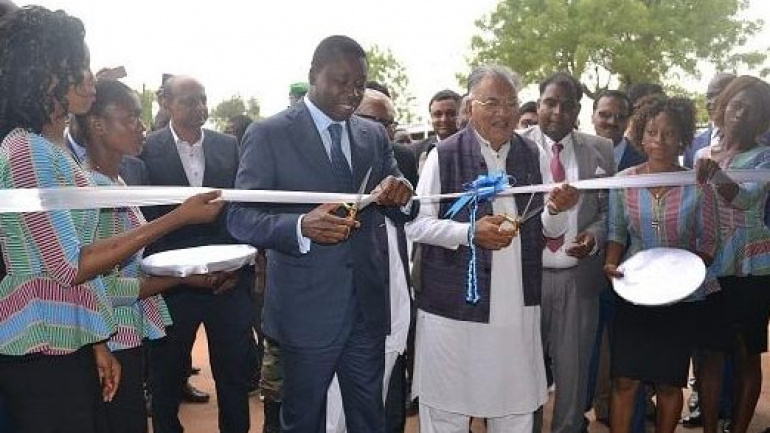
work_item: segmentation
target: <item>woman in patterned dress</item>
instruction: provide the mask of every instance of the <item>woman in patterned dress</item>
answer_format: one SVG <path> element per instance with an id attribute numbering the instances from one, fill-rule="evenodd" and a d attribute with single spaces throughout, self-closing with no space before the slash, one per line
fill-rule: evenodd
<path id="1" fill-rule="evenodd" d="M 147 420 L 143 389 L 143 368 L 142 339 L 160 339 L 165 336 L 165 327 L 172 322 L 164 301 L 158 293 L 182 284 L 195 287 L 225 290 L 236 282 L 233 272 L 207 275 L 193 275 L 185 278 L 173 277 L 145 276 L 140 271 L 141 251 L 115 267 L 112 272 L 104 276 L 108 295 L 113 304 L 117 331 L 106 344 L 121 364 L 121 384 L 113 399 L 106 404 L 109 433 L 139 433 L 147 431 Z M 141 120 L 141 105 L 137 94 L 126 85 L 116 80 L 101 80 L 96 83 L 96 99 L 87 115 L 75 116 L 78 127 L 84 137 L 87 156 L 84 167 L 92 173 L 97 186 L 126 186 L 119 174 L 119 168 L 124 155 L 137 156 L 142 148 L 145 130 Z M 110 238 L 147 223 L 137 207 L 101 209 L 96 237 L 100 239 Z"/>
<path id="2" fill-rule="evenodd" d="M 611 330 L 612 385 L 611 430 L 615 433 L 629 432 L 638 388 L 641 382 L 654 383 L 657 399 L 656 433 L 673 433 L 677 426 L 683 403 L 682 387 L 686 386 L 690 358 L 694 337 L 693 316 L 700 303 L 695 301 L 703 298 L 702 290 L 684 301 L 672 305 L 651 307 L 635 305 L 618 298 Z M 645 249 L 664 247 L 684 249 L 697 254 L 708 264 L 714 256 L 717 244 L 716 204 L 711 189 L 697 186 L 615 189 L 610 192 L 610 205 L 608 217 L 607 251 L 604 271 L 610 278 L 624 278 L 617 268 L 622 259 Z M 695 128 L 695 116 L 693 103 L 686 99 L 654 96 L 642 101 L 634 119 L 634 142 L 640 143 L 648 159 L 646 163 L 625 170 L 617 176 L 683 171 L 677 160 L 683 149 L 691 143 Z"/>
<path id="3" fill-rule="evenodd" d="M 736 184 L 721 170 L 738 169 L 770 168 L 770 148 L 759 144 L 759 137 L 770 128 L 770 85 L 756 77 L 742 76 L 732 81 L 720 95 L 716 106 L 715 123 L 723 135 L 718 145 L 702 149 L 696 156 L 696 170 L 699 181 L 712 187 L 717 194 L 720 219 L 721 248 L 714 262 L 713 269 L 723 290 L 708 297 L 699 327 L 699 344 L 704 350 L 704 358 L 700 373 L 700 399 L 704 417 L 704 433 L 717 432 L 719 400 L 725 354 L 732 355 L 735 376 L 732 427 L 733 433 L 745 433 L 752 418 L 761 390 L 762 376 L 760 355 L 768 349 L 768 318 L 770 314 L 770 234 L 764 218 L 770 182 L 758 183 Z"/>
<path id="4" fill-rule="evenodd" d="M 96 239 L 99 211 L 90 209 L 0 214 L 0 237 L 7 274 L 0 283 L 0 391 L 5 399 L 17 433 L 71 432 L 86 433 L 101 431 L 102 399 L 111 400 L 118 386 L 119 368 L 105 343 L 116 330 L 115 318 L 103 275 L 164 234 L 186 224 L 214 220 L 224 204 L 212 201 L 220 194 L 212 193 L 191 198 L 169 217 L 107 239 Z M 94 186 L 92 177 L 79 167 L 65 148 L 64 131 L 68 114 L 86 114 L 94 100 L 94 87 L 82 22 L 62 12 L 33 6 L 14 11 L 0 26 L 0 189 Z"/>

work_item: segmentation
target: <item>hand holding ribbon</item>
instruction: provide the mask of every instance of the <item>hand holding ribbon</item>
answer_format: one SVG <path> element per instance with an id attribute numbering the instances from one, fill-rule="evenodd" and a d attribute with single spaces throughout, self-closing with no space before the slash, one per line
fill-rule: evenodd
<path id="1" fill-rule="evenodd" d="M 476 254 L 477 243 L 483 247 L 498 246 L 499 249 L 509 245 L 513 235 L 505 235 L 499 231 L 499 227 L 505 217 L 499 217 L 499 221 L 495 221 L 494 218 L 484 217 L 478 222 L 483 223 L 479 241 L 476 239 L 477 231 L 477 215 L 479 203 L 494 198 L 500 192 L 510 187 L 507 176 L 501 172 L 485 175 L 479 175 L 476 180 L 463 186 L 467 193 L 457 199 L 446 213 L 447 218 L 453 218 L 466 206 L 470 205 L 470 227 L 468 233 L 469 248 L 471 253 L 468 265 L 468 274 L 466 298 L 466 302 L 475 304 L 479 302 L 480 298 L 478 290 L 476 265 L 477 261 Z M 489 240 L 487 234 L 491 231 L 497 231 L 496 235 L 490 236 L 495 239 Z M 506 242 L 498 237 L 510 236 L 511 239 Z M 488 226 L 497 226 L 491 228 Z"/>
<path id="2" fill-rule="evenodd" d="M 479 175 L 476 180 L 465 185 L 464 188 L 467 193 L 457 199 L 446 213 L 446 217 L 453 218 L 463 208 L 474 200 L 478 202 L 491 199 L 500 192 L 510 187 L 507 176 L 501 172 L 485 175 Z"/>

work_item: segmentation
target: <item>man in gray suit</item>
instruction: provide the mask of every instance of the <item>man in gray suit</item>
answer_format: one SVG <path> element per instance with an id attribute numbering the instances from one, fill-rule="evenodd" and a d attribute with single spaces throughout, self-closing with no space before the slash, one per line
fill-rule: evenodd
<path id="1" fill-rule="evenodd" d="M 150 343 L 150 379 L 152 391 L 153 432 L 158 433 L 181 433 L 183 429 L 178 418 L 180 396 L 190 368 L 190 353 L 200 324 L 206 327 L 211 367 L 215 380 L 219 410 L 219 428 L 222 433 L 246 433 L 249 429 L 248 387 L 253 374 L 247 353 L 255 344 L 252 328 L 254 311 L 251 290 L 254 278 L 252 269 L 242 269 L 236 287 L 221 295 L 182 286 L 164 296 L 174 323 L 169 329 L 167 338 Z M 141 157 L 148 170 L 151 185 L 163 186 L 233 188 L 238 164 L 236 137 L 201 128 L 208 117 L 205 88 L 191 77 L 175 76 L 163 85 L 163 106 L 171 115 L 170 125 L 149 135 Z M 225 228 L 224 213 L 219 220 L 210 224 L 188 226 L 168 234 L 147 249 L 149 253 L 204 245 L 235 243 Z M 171 210 L 173 206 L 145 207 L 146 218 L 153 219 Z"/>
<path id="2" fill-rule="evenodd" d="M 398 170 L 387 134 L 383 125 L 352 115 L 361 101 L 365 87 L 368 65 L 365 52 L 357 42 L 345 36 L 332 36 L 323 40 L 315 50 L 309 72 L 310 89 L 303 99 L 288 109 L 248 128 L 241 146 L 241 159 L 236 182 L 237 188 L 355 193 L 363 182 L 367 193 L 374 191 L 377 202 L 352 215 L 337 214 L 341 204 L 308 205 L 286 204 L 234 204 L 228 210 L 228 229 L 237 239 L 267 250 L 267 283 L 263 316 L 263 331 L 280 344 L 284 376 L 281 415 L 282 430 L 286 433 L 308 433 L 323 431 L 326 395 L 332 376 L 336 373 L 339 379 L 348 430 L 352 432 L 382 433 L 384 429 L 382 393 L 384 366 L 385 337 L 390 330 L 387 260 L 377 246 L 376 233 L 382 214 L 397 223 L 411 219 L 419 206 L 412 202 L 411 209 L 403 208 L 412 196 L 412 189 Z"/>
<path id="3" fill-rule="evenodd" d="M 583 429 L 583 414 L 585 406 L 588 370 L 598 314 L 598 294 L 608 283 L 602 274 L 606 214 L 608 204 L 606 191 L 585 191 L 578 206 L 569 211 L 569 223 L 566 235 L 558 238 L 547 238 L 543 252 L 542 329 L 544 352 L 550 358 L 556 390 L 554 412 L 551 431 L 555 433 L 580 433 Z M 544 183 L 558 183 L 614 175 L 613 143 L 607 139 L 575 131 L 582 93 L 581 84 L 569 74 L 557 73 L 540 83 L 540 97 L 538 101 L 538 125 L 523 132 L 522 136 L 535 142 L 539 147 L 541 171 Z"/>

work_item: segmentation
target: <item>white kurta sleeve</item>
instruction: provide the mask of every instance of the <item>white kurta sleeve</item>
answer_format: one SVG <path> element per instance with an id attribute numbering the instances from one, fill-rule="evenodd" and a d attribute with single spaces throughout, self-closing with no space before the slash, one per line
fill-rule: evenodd
<path id="1" fill-rule="evenodd" d="M 568 212 L 561 212 L 555 215 L 550 214 L 546 204 L 541 214 L 541 218 L 543 229 L 543 236 L 551 238 L 556 238 L 566 234 L 568 227 L 569 220 L 568 216 Z"/>
<path id="2" fill-rule="evenodd" d="M 405 227 L 406 234 L 411 241 L 438 246 L 449 249 L 456 249 L 461 245 L 468 245 L 468 232 L 470 224 L 439 218 L 439 202 L 421 202 L 418 216 Z M 433 150 L 428 156 L 425 162 L 416 191 L 417 196 L 437 194 L 441 193 L 441 187 L 438 156 L 438 150 Z"/>

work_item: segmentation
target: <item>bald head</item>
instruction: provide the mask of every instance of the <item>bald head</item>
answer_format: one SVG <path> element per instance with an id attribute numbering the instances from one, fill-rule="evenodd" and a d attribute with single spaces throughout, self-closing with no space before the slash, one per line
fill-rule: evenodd
<path id="1" fill-rule="evenodd" d="M 169 112 L 171 120 L 176 130 L 178 128 L 194 130 L 201 128 L 208 118 L 207 100 L 204 86 L 200 82 L 189 76 L 174 76 L 166 81 L 163 86 L 163 107 Z"/>
<path id="2" fill-rule="evenodd" d="M 712 120 L 715 113 L 716 104 L 718 97 L 722 92 L 736 77 L 734 74 L 728 73 L 717 73 L 708 84 L 706 95 L 706 107 L 708 112 L 709 120 Z"/>
<path id="3" fill-rule="evenodd" d="M 356 112 L 357 115 L 379 122 L 385 127 L 391 140 L 393 140 L 395 135 L 395 122 L 396 112 L 395 107 L 391 99 L 381 92 L 371 89 L 366 89 L 362 100 Z"/>
<path id="4" fill-rule="evenodd" d="M 199 81 L 192 77 L 179 75 L 180 76 L 172 76 L 165 81 L 163 85 L 163 94 L 166 99 L 173 99 L 182 93 L 194 88 L 197 89 L 205 89 L 203 85 Z"/>

